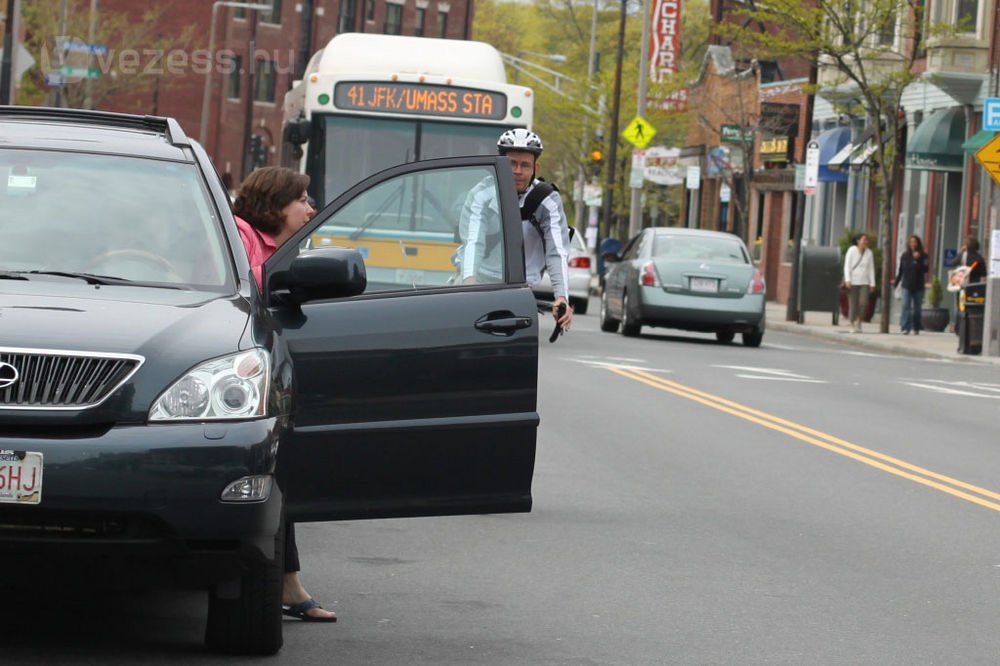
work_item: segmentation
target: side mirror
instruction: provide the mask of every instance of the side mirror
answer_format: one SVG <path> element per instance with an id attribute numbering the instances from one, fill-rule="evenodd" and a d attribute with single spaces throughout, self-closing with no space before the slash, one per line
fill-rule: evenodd
<path id="1" fill-rule="evenodd" d="M 308 142 L 311 137 L 311 124 L 309 120 L 303 119 L 297 119 L 288 123 L 285 127 L 283 133 L 283 140 L 295 146 L 300 146 Z"/>
<path id="2" fill-rule="evenodd" d="M 329 247 L 302 251 L 291 263 L 285 281 L 285 287 L 294 301 L 301 303 L 312 301 L 354 296 L 364 292 L 367 285 L 366 271 L 363 257 L 356 249 Z"/>

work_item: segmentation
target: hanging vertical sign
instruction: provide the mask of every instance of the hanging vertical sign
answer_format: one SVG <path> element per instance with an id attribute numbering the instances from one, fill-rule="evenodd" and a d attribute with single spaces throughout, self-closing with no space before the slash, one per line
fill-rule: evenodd
<path id="1" fill-rule="evenodd" d="M 815 195 L 818 183 L 818 176 L 820 157 L 820 148 L 818 142 L 814 140 L 807 143 L 804 180 L 804 186 L 803 190 L 806 195 Z"/>
<path id="2" fill-rule="evenodd" d="M 681 23 L 681 0 L 653 0 L 650 4 L 651 18 L 649 61 L 650 83 L 662 84 L 668 81 L 673 74 L 677 73 L 679 66 L 680 48 L 679 39 Z M 650 96 L 651 103 L 665 110 L 683 110 L 687 101 L 687 89 L 681 89 L 664 96 L 655 94 Z"/>

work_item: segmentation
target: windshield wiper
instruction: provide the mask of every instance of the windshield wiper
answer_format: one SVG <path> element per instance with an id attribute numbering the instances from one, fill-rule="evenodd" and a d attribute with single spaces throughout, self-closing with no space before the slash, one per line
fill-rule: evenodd
<path id="1" fill-rule="evenodd" d="M 80 279 L 91 285 L 138 286 L 186 290 L 186 287 L 159 283 L 153 283 L 139 282 L 125 278 L 109 276 L 80 272 L 32 270 L 30 271 L 9 271 L 4 275 L 12 279 L 29 279 L 23 275 L 38 275 L 62 277 Z M 14 276 L 21 276 L 20 278 Z"/>

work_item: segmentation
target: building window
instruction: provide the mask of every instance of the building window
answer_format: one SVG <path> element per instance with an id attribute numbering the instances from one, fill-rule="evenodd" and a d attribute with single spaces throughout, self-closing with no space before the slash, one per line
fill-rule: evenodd
<path id="1" fill-rule="evenodd" d="M 244 7 L 236 7 L 234 10 L 234 18 L 242 20 L 245 20 L 247 15 L 247 9 Z"/>
<path id="2" fill-rule="evenodd" d="M 386 6 L 386 14 L 384 28 L 384 33 L 397 35 L 401 34 L 402 28 L 402 15 L 403 9 L 402 5 L 388 3 Z"/>
<path id="3" fill-rule="evenodd" d="M 415 11 L 414 28 L 414 34 L 417 36 L 424 36 L 426 12 L 426 9 L 418 6 Z"/>
<path id="4" fill-rule="evenodd" d="M 955 22 L 958 32 L 968 34 L 978 34 L 979 0 L 956 0 L 955 5 L 956 9 L 955 16 Z"/>
<path id="5" fill-rule="evenodd" d="M 352 32 L 356 31 L 356 0 L 341 0 L 339 10 L 338 25 L 337 29 L 338 33 Z"/>
<path id="6" fill-rule="evenodd" d="M 242 60 L 240 55 L 233 55 L 230 60 L 230 69 L 228 73 L 226 90 L 228 99 L 239 99 L 241 95 Z"/>
<path id="7" fill-rule="evenodd" d="M 375 18 L 375 0 L 365 0 L 365 18 L 366 22 L 374 22 Z"/>
<path id="8" fill-rule="evenodd" d="M 274 63 L 269 60 L 260 59 L 256 61 L 254 101 L 259 102 L 264 102 L 273 103 L 275 100 L 275 84 L 276 74 Z"/>
<path id="9" fill-rule="evenodd" d="M 896 18 L 894 15 L 887 18 L 878 31 L 877 40 L 878 46 L 891 46 L 895 43 L 896 23 Z"/>
<path id="10" fill-rule="evenodd" d="M 281 23 L 282 0 L 271 0 L 272 8 L 270 12 L 262 12 L 261 15 L 262 21 L 269 24 L 280 25 Z"/>
<path id="11" fill-rule="evenodd" d="M 448 11 L 439 9 L 437 16 L 437 36 L 444 39 L 447 35 Z"/>

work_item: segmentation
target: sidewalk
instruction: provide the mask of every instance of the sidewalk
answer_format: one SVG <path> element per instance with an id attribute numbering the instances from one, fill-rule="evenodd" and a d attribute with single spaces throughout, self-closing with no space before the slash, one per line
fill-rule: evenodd
<path id="1" fill-rule="evenodd" d="M 921 331 L 920 335 L 902 335 L 898 323 L 898 313 L 894 311 L 889 334 L 879 334 L 879 312 L 875 316 L 872 322 L 863 324 L 861 334 L 849 333 L 849 327 L 844 317 L 840 317 L 839 325 L 833 326 L 831 312 L 806 311 L 803 325 L 793 321 L 786 321 L 786 305 L 768 301 L 766 306 L 767 330 L 793 333 L 823 338 L 859 348 L 901 355 L 1000 365 L 1000 357 L 961 354 L 957 352 L 958 338 L 954 333 Z"/>

